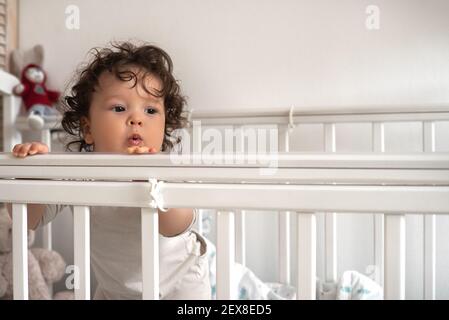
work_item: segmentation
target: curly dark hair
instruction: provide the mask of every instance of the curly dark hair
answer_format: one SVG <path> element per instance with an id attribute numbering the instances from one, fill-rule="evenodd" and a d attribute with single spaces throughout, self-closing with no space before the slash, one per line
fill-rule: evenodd
<path id="1" fill-rule="evenodd" d="M 182 138 L 174 135 L 172 131 L 185 127 L 187 123 L 187 118 L 184 113 L 184 108 L 186 104 L 186 98 L 181 95 L 180 87 L 173 75 L 173 64 L 169 55 L 163 50 L 153 45 L 147 44 L 138 46 L 129 42 L 113 42 L 108 48 L 94 48 L 89 51 L 94 57 L 82 70 L 78 72 L 70 93 L 61 101 L 63 117 L 62 122 L 63 129 L 73 138 L 66 146 L 66 151 L 73 151 L 70 146 L 77 145 L 79 151 L 91 151 L 92 146 L 86 143 L 83 137 L 82 122 L 83 117 L 88 118 L 92 95 L 98 83 L 100 75 L 105 71 L 112 72 L 120 81 L 134 81 L 133 88 L 137 85 L 138 75 L 126 67 L 136 66 L 144 72 L 142 79 L 149 74 L 157 76 L 161 80 L 162 88 L 155 93 L 150 91 L 142 85 L 146 92 L 163 98 L 165 110 L 165 123 L 164 136 L 161 151 L 171 150 Z"/>

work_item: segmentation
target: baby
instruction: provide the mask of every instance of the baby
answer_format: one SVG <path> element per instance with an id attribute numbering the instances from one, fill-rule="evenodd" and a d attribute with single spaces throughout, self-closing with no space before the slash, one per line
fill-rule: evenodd
<path id="1" fill-rule="evenodd" d="M 186 122 L 183 112 L 185 100 L 172 73 L 173 67 L 171 59 L 168 54 L 158 47 L 150 45 L 137 46 L 128 42 L 114 44 L 110 48 L 96 49 L 92 60 L 79 74 L 69 96 L 65 96 L 62 125 L 66 132 L 74 138 L 67 146 L 68 151 L 75 145 L 78 151 L 134 154 L 153 153 L 170 150 L 180 141 L 171 135 L 175 129 L 182 128 Z M 98 285 L 93 299 L 140 299 L 142 295 L 140 208 L 91 207 L 91 263 Z M 207 247 L 205 240 L 191 228 L 196 219 L 195 210 L 174 208 L 159 214 L 160 276 L 160 299 L 211 299 L 208 264 L 206 255 Z M 49 222 L 65 207 L 61 205 L 34 205 L 28 205 L 28 227 L 34 229 Z M 48 153 L 48 146 L 38 142 L 17 144 L 12 151 L 16 157 Z"/>

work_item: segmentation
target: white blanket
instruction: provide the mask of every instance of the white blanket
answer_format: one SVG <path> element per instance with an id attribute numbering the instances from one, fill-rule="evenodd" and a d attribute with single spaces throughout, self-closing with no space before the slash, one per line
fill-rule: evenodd
<path id="1" fill-rule="evenodd" d="M 232 271 L 232 299 L 239 300 L 268 300 L 291 299 L 296 299 L 296 288 L 289 285 L 277 283 L 265 283 L 258 278 L 250 269 L 236 262 Z M 327 300 L 331 299 L 344 300 L 360 300 L 383 299 L 383 290 L 378 284 L 366 276 L 356 271 L 345 271 L 337 283 L 330 283 L 322 284 L 317 278 L 317 299 Z M 212 289 L 212 299 L 216 299 L 216 247 L 211 241 L 205 238 L 209 249 L 210 280 Z"/>

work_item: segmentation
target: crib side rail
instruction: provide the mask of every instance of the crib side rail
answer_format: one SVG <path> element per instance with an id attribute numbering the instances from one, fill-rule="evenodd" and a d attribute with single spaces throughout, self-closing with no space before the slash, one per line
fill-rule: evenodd
<path id="1" fill-rule="evenodd" d="M 142 155 L 138 156 L 103 154 L 74 154 L 66 153 L 42 155 L 20 159 L 15 158 L 9 153 L 0 153 L 0 178 L 59 179 L 90 180 L 125 181 L 134 180 L 147 181 L 149 177 L 156 177 L 160 180 L 171 182 L 238 182 L 242 181 L 264 183 L 332 184 L 401 185 L 445 185 L 448 181 L 448 153 L 378 154 L 281 153 L 269 155 L 242 155 L 229 158 L 223 155 L 193 155 L 183 164 L 184 156 L 160 155 Z M 263 174 L 265 169 L 273 169 L 267 174 Z"/>
<path id="2" fill-rule="evenodd" d="M 299 289 L 298 298 L 314 298 L 314 281 L 316 272 L 314 263 L 316 255 L 314 212 L 385 212 L 399 216 L 406 212 L 445 213 L 449 212 L 449 186 L 382 186 L 337 186 L 285 185 L 281 186 L 229 184 L 202 184 L 168 183 L 163 186 L 164 199 L 167 207 L 190 207 L 215 208 L 220 207 L 231 211 L 234 206 L 247 209 L 284 210 L 296 211 L 301 215 L 308 214 L 298 221 L 302 238 L 298 238 L 300 263 L 298 271 Z M 76 294 L 78 298 L 88 298 L 89 287 L 88 278 L 88 226 L 85 205 L 137 206 L 142 208 L 142 229 L 143 252 L 143 278 L 144 298 L 158 299 L 158 276 L 157 215 L 148 211 L 148 198 L 150 186 L 146 183 L 135 183 L 46 181 L 2 180 L 0 184 L 1 201 L 17 203 L 14 215 L 15 232 L 14 240 L 16 244 L 14 253 L 17 269 L 15 284 L 16 288 L 26 288 L 26 249 L 23 245 L 26 222 L 26 211 L 24 203 L 37 201 L 26 196 L 30 190 L 40 190 L 36 196 L 41 203 L 65 203 L 80 206 L 81 218 L 76 220 L 75 231 L 76 236 L 75 264 L 79 269 L 80 286 Z M 231 277 L 230 264 L 233 260 L 233 244 L 232 220 L 225 218 L 224 223 L 219 223 L 218 227 L 226 238 L 218 243 L 217 254 L 217 261 L 229 261 L 217 265 L 217 288 L 218 298 L 231 298 L 230 291 L 222 289 L 229 286 Z M 386 257 L 386 280 L 392 279 L 386 288 L 386 292 L 393 292 L 390 298 L 403 298 L 403 269 L 399 269 L 399 278 L 397 278 L 397 265 L 405 261 L 395 258 L 404 256 L 404 245 L 395 245 L 387 235 L 385 242 L 390 255 Z M 20 290 L 16 298 L 26 298 L 26 290 Z M 399 226 L 399 235 L 404 235 Z M 232 203 L 224 199 L 235 199 Z M 394 249 L 388 249 L 391 242 Z M 386 234 L 397 234 L 394 231 Z M 259 199 L 256 204 L 253 199 Z M 396 199 L 402 199 L 399 204 Z"/>
<path id="3" fill-rule="evenodd" d="M 280 210 L 296 212 L 303 217 L 298 220 L 298 228 L 302 230 L 298 252 L 300 259 L 298 266 L 299 298 L 314 298 L 314 292 L 316 268 L 314 264 L 316 252 L 314 212 L 325 212 L 386 213 L 386 258 L 385 263 L 386 297 L 403 298 L 404 229 L 400 219 L 394 219 L 406 213 L 445 214 L 449 213 L 449 155 L 437 154 L 416 156 L 401 164 L 406 168 L 401 168 L 398 162 L 388 163 L 382 154 L 382 161 L 372 155 L 369 161 L 344 159 L 339 166 L 331 161 L 332 155 L 324 161 L 319 153 L 314 157 L 320 168 L 312 167 L 313 156 L 309 154 L 308 165 L 289 167 L 282 161 L 279 170 L 288 169 L 293 173 L 298 169 L 303 174 L 311 170 L 321 176 L 321 183 L 311 184 L 297 182 L 288 184 L 277 176 L 265 177 L 272 182 L 240 183 L 241 177 L 234 166 L 212 168 L 207 166 L 212 176 L 219 176 L 218 172 L 227 177 L 226 181 L 199 182 L 167 180 L 162 189 L 165 207 L 218 208 L 223 212 L 239 208 L 246 210 Z M 77 293 L 77 298 L 89 298 L 88 267 L 88 215 L 87 206 L 118 206 L 142 208 L 142 218 L 143 264 L 144 298 L 158 299 L 158 248 L 157 211 L 150 209 L 150 183 L 139 181 L 79 181 L 93 176 L 79 176 L 77 180 L 57 180 L 42 176 L 42 158 L 47 158 L 46 166 L 56 169 L 61 166 L 66 172 L 72 172 L 74 168 L 94 168 L 99 171 L 103 163 L 122 164 L 120 172 L 129 165 L 135 168 L 138 177 L 148 179 L 148 168 L 151 164 L 150 156 L 119 158 L 102 156 L 97 167 L 93 166 L 96 156 L 85 157 L 86 164 L 76 155 L 77 165 L 69 161 L 67 166 L 62 166 L 60 157 L 49 155 L 24 159 L 12 159 L 7 155 L 0 155 L 0 201 L 15 203 L 14 218 L 14 237 L 17 272 L 15 280 L 16 288 L 24 288 L 27 280 L 25 267 L 26 257 L 23 244 L 26 222 L 26 203 L 56 203 L 73 205 L 77 208 L 75 263 L 80 269 L 79 275 L 80 283 Z M 217 286 L 218 298 L 230 298 L 229 283 L 231 276 L 229 266 L 233 259 L 233 217 L 224 214 L 218 226 L 223 234 L 217 248 L 217 260 L 226 262 L 217 265 Z M 354 174 L 352 183 L 336 184 L 328 173 L 334 170 L 347 169 L 348 161 L 353 161 L 352 165 L 363 170 L 357 173 L 369 172 L 381 168 L 398 177 L 405 171 L 413 174 L 408 182 L 413 181 L 412 185 L 405 183 L 387 185 L 367 179 L 363 185 Z M 205 176 L 203 165 L 178 167 L 179 173 L 189 168 L 191 177 Z M 10 169 L 16 166 L 28 171 L 28 178 L 10 179 Z M 436 184 L 424 178 L 435 169 L 444 177 Z M 154 159 L 160 163 L 152 167 L 156 171 L 165 167 L 159 165 L 167 159 Z M 18 298 L 26 298 L 26 290 L 18 290 Z M 250 166 L 238 165 L 241 170 L 255 169 Z M 116 180 L 124 177 L 116 173 Z M 396 241 L 392 235 L 399 237 Z"/>

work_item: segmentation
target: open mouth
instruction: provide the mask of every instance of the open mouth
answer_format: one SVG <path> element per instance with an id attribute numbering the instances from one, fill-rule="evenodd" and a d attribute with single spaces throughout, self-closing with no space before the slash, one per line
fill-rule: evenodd
<path id="1" fill-rule="evenodd" d="M 128 139 L 128 144 L 131 146 L 140 146 L 143 142 L 143 140 L 139 134 L 132 134 Z"/>

